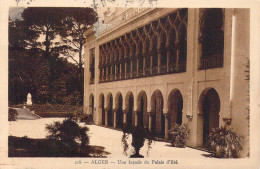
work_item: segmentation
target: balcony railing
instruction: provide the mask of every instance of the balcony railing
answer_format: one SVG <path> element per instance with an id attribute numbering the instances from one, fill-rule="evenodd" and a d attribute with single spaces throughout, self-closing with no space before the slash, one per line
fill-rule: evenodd
<path id="1" fill-rule="evenodd" d="M 125 72 L 121 72 L 121 75 L 120 79 L 125 79 Z"/>
<path id="2" fill-rule="evenodd" d="M 166 74 L 167 72 L 167 66 L 165 65 L 161 65 L 160 70 L 160 74 Z"/>
<path id="3" fill-rule="evenodd" d="M 143 77 L 144 75 L 143 74 L 143 70 L 141 69 L 139 70 L 138 71 L 138 77 Z"/>
<path id="4" fill-rule="evenodd" d="M 131 73 L 126 73 L 126 79 L 132 78 L 131 77 Z"/>
<path id="5" fill-rule="evenodd" d="M 218 55 L 214 55 L 203 57 L 200 58 L 200 63 L 199 70 L 214 68 L 222 67 L 223 65 L 223 54 L 216 54 Z"/>
<path id="6" fill-rule="evenodd" d="M 158 66 L 151 67 L 138 70 L 134 70 L 131 72 L 126 72 L 128 73 L 123 72 L 119 73 L 119 72 L 115 74 L 116 75 L 111 74 L 107 76 L 104 76 L 100 78 L 99 83 L 116 81 L 121 80 L 125 80 L 129 79 L 146 77 L 153 76 L 161 75 L 166 74 L 177 73 L 186 72 L 186 61 L 179 61 L 179 63 L 170 63 L 167 68 L 167 65 L 161 65 L 160 67 L 160 71 L 158 71 Z M 209 63 L 204 60 L 205 65 L 209 66 Z M 216 65 L 215 63 L 214 67 Z M 213 61 L 215 61 L 214 59 Z M 217 63 L 219 63 L 218 61 Z"/>
<path id="7" fill-rule="evenodd" d="M 150 74 L 150 68 L 146 68 L 144 69 L 145 75 L 145 76 L 149 76 Z"/>
<path id="8" fill-rule="evenodd" d="M 153 68 L 152 66 L 152 75 L 154 75 L 158 74 L 158 66 L 154 66 Z"/>
<path id="9" fill-rule="evenodd" d="M 137 71 L 132 71 L 132 78 L 138 77 L 137 76 Z"/>

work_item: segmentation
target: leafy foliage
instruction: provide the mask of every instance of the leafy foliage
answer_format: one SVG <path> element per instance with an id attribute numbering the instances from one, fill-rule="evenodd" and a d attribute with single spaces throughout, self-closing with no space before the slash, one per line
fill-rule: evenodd
<path id="1" fill-rule="evenodd" d="M 220 128 L 212 129 L 211 133 L 209 135 L 209 144 L 211 149 L 216 152 L 216 156 L 220 158 L 235 158 L 239 157 L 240 152 L 242 149 L 242 137 L 238 136 L 234 131 L 232 128 L 226 129 L 228 128 L 222 127 Z"/>
<path id="2" fill-rule="evenodd" d="M 46 126 L 47 131 L 48 129 L 49 134 L 47 137 L 48 139 L 62 143 L 63 147 L 64 145 L 64 150 L 67 151 L 73 150 L 77 152 L 78 152 L 82 149 L 85 149 L 86 147 L 89 143 L 89 138 L 86 132 L 89 130 L 87 127 L 80 127 L 76 122 L 71 119 L 73 118 L 68 118 L 64 120 L 63 121 L 62 123 L 58 122 L 54 122 L 53 124 L 47 125 Z"/>
<path id="3" fill-rule="evenodd" d="M 18 114 L 16 110 L 12 108 L 9 108 L 8 111 L 8 121 L 15 121 L 17 116 L 18 116 Z"/>
<path id="4" fill-rule="evenodd" d="M 17 104 L 25 102 L 27 93 L 31 93 L 32 95 L 33 102 L 43 104 L 47 103 L 58 104 L 68 104 L 65 102 L 72 102 L 71 104 L 83 104 L 83 58 L 82 49 L 86 39 L 84 33 L 97 19 L 97 15 L 92 8 L 67 8 L 45 7 L 27 7 L 21 14 L 23 20 L 9 20 L 9 102 L 13 104 Z M 68 51 L 73 48 L 74 52 L 79 53 L 79 63 L 76 65 L 68 62 L 66 58 L 60 57 L 65 54 L 64 50 Z M 71 47 L 74 44 L 79 47 Z M 70 97 L 76 97 L 75 101 Z M 56 40 L 60 38 L 62 39 L 60 41 Z"/>
<path id="5" fill-rule="evenodd" d="M 189 134 L 189 130 L 186 124 L 178 125 L 180 124 L 175 123 L 171 129 L 169 130 L 169 134 L 171 142 L 171 145 L 175 147 L 179 147 L 182 148 L 186 146 L 186 144 Z"/>
<path id="6" fill-rule="evenodd" d="M 129 128 L 125 125 L 124 124 L 123 129 L 122 144 L 123 144 L 124 154 L 127 155 L 127 151 L 129 147 L 127 140 L 129 136 L 127 135 L 132 134 L 132 141 L 131 145 L 133 146 L 135 150 L 135 154 L 130 157 L 141 157 L 141 155 L 139 153 L 140 149 L 144 146 L 145 139 L 148 139 L 148 147 L 147 156 L 150 154 L 148 153 L 151 147 L 151 145 L 153 138 L 151 134 L 151 133 L 148 128 L 139 125 L 131 128 Z"/>

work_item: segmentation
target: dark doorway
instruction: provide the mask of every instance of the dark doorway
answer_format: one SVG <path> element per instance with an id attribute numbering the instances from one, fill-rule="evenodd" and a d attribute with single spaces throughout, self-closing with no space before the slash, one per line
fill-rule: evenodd
<path id="1" fill-rule="evenodd" d="M 182 117 L 183 111 L 182 113 L 183 107 L 183 100 L 182 95 L 178 89 L 174 89 L 170 94 L 168 100 L 168 109 L 170 113 L 169 128 L 170 128 L 176 123 L 180 125 L 182 124 Z"/>
<path id="2" fill-rule="evenodd" d="M 104 102 L 104 96 L 102 93 L 101 100 L 101 106 L 102 120 L 102 125 L 105 125 L 105 115 Z"/>
<path id="3" fill-rule="evenodd" d="M 152 122 L 152 132 L 156 132 L 154 134 L 159 137 L 164 137 L 165 135 L 165 118 L 163 114 L 163 97 L 160 91 L 158 90 L 157 90 L 153 93 L 152 98 L 152 112 L 154 112 L 154 116 Z"/>
<path id="4" fill-rule="evenodd" d="M 108 100 L 109 102 L 108 106 L 109 104 L 108 111 L 108 126 L 113 127 L 114 118 L 113 120 L 114 117 L 113 112 L 113 100 L 112 95 L 109 95 Z"/>
<path id="5" fill-rule="evenodd" d="M 122 128 L 123 124 L 123 115 L 122 106 L 123 102 L 122 104 L 123 101 L 121 93 L 118 98 L 118 107 L 116 119 L 117 128 Z"/>
<path id="6" fill-rule="evenodd" d="M 134 100 L 133 95 L 130 95 L 129 98 L 128 103 L 129 101 L 128 105 L 127 118 L 127 127 L 130 128 L 133 126 L 134 126 L 134 122 L 133 109 Z"/>
<path id="7" fill-rule="evenodd" d="M 208 136 L 212 129 L 214 128 L 218 128 L 219 126 L 219 118 L 220 104 L 220 100 L 218 95 L 215 89 L 211 88 L 206 94 L 202 102 L 203 120 L 203 146 L 207 146 L 208 142 Z"/>

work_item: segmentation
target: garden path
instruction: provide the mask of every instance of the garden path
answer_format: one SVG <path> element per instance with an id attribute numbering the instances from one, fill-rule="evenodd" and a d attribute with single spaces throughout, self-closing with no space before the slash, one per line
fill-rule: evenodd
<path id="1" fill-rule="evenodd" d="M 102 146 L 106 149 L 103 150 L 111 153 L 106 157 L 111 158 L 128 158 L 131 154 L 133 150 L 131 143 L 131 136 L 129 136 L 128 142 L 129 146 L 129 150 L 127 152 L 127 156 L 123 154 L 123 148 L 121 140 L 123 133 L 120 131 L 94 125 L 85 125 L 84 123 L 80 123 L 81 126 L 86 126 L 90 128 L 88 132 L 90 139 L 90 145 Z M 55 121 L 62 121 L 64 118 L 42 118 L 35 120 L 31 120 L 28 124 L 28 120 L 22 120 L 18 119 L 17 121 L 9 121 L 9 135 L 21 137 L 26 136 L 30 138 L 44 138 L 48 134 L 45 128 L 46 124 L 49 124 Z M 169 158 L 173 159 L 180 158 L 205 158 L 204 154 L 205 155 L 209 155 L 209 153 L 191 148 L 188 147 L 184 148 L 180 148 L 170 147 L 170 143 L 155 141 L 152 143 L 152 147 L 149 152 L 149 158 Z M 148 147 L 146 141 L 144 145 L 140 151 L 140 155 L 141 154 L 147 157 L 147 153 Z"/>

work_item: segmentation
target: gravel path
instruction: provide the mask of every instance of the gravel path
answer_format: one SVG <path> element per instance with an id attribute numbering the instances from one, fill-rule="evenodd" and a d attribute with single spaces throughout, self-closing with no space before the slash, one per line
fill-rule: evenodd
<path id="1" fill-rule="evenodd" d="M 21 108 L 13 108 L 17 110 L 18 114 L 17 118 L 18 120 L 20 119 L 29 120 L 33 120 L 41 118 L 37 115 L 32 113 L 28 110 Z"/>

